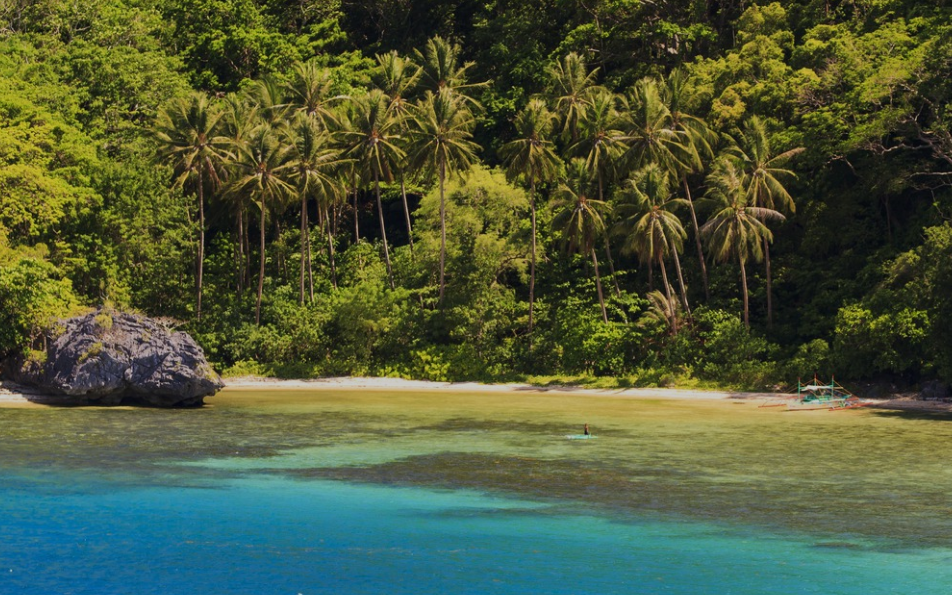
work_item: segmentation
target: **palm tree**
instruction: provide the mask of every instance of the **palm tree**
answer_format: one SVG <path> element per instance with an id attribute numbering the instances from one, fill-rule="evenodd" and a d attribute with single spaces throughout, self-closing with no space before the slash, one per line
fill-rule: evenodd
<path id="1" fill-rule="evenodd" d="M 226 139 L 219 134 L 219 125 L 222 115 L 220 107 L 210 101 L 204 93 L 194 92 L 185 97 L 175 99 L 159 111 L 155 126 L 155 134 L 160 144 L 159 156 L 171 162 L 177 175 L 174 184 L 180 188 L 191 180 L 195 184 L 199 213 L 199 235 L 197 256 L 196 305 L 196 318 L 201 321 L 205 235 L 204 189 L 206 181 L 213 187 L 218 184 L 223 161 L 226 154 Z"/>
<path id="2" fill-rule="evenodd" d="M 780 180 L 781 177 L 796 177 L 792 171 L 777 166 L 805 150 L 803 147 L 791 149 L 778 155 L 773 155 L 764 122 L 758 116 L 752 116 L 746 123 L 739 137 L 739 144 L 734 150 L 747 176 L 749 199 L 751 205 L 787 213 L 795 213 L 795 202 Z M 769 245 L 765 237 L 764 244 L 764 259 L 766 270 L 766 278 L 768 325 L 772 324 L 772 280 Z"/>
<path id="3" fill-rule="evenodd" d="M 613 178 L 615 163 L 625 150 L 625 146 L 622 141 L 623 133 L 620 129 L 620 121 L 617 106 L 618 99 L 616 95 L 607 90 L 599 88 L 591 92 L 587 110 L 582 112 L 579 124 L 579 140 L 569 148 L 569 152 L 585 158 L 590 174 L 595 176 L 598 186 L 598 199 L 604 202 L 604 188 L 608 180 Z M 614 267 L 609 238 L 606 233 L 605 238 L 605 247 L 616 295 L 620 295 L 620 289 Z"/>
<path id="4" fill-rule="evenodd" d="M 300 114 L 292 123 L 288 132 L 290 178 L 294 181 L 296 191 L 301 203 L 301 258 L 299 303 L 304 305 L 305 267 L 310 284 L 310 301 L 314 299 L 313 278 L 307 203 L 309 198 L 316 198 L 320 209 L 328 201 L 339 195 L 340 189 L 335 173 L 341 163 L 339 151 L 332 147 L 330 137 L 313 118 Z"/>
<path id="5" fill-rule="evenodd" d="M 749 260 L 759 261 L 763 256 L 763 245 L 772 241 L 772 234 L 764 222 L 771 220 L 783 220 L 783 214 L 771 209 L 752 205 L 749 200 L 747 176 L 729 158 L 721 158 L 715 164 L 713 171 L 707 178 L 706 198 L 715 206 L 716 212 L 701 228 L 701 232 L 706 238 L 713 258 L 721 263 L 735 258 L 740 265 L 743 297 L 743 314 L 745 326 L 749 329 L 749 303 L 746 264 Z"/>
<path id="6" fill-rule="evenodd" d="M 280 203 L 283 198 L 294 195 L 295 187 L 288 181 L 293 164 L 288 159 L 289 147 L 281 143 L 277 135 L 271 126 L 266 123 L 255 128 L 247 140 L 237 146 L 237 158 L 235 162 L 236 175 L 231 184 L 230 191 L 247 195 L 259 206 L 260 216 L 260 260 L 256 306 L 256 324 L 260 324 L 260 315 L 265 269 L 265 234 L 267 213 L 274 203 Z"/>
<path id="7" fill-rule="evenodd" d="M 441 231 L 439 301 L 442 304 L 445 288 L 446 229 L 445 208 L 445 180 L 455 172 L 468 169 L 474 160 L 479 146 L 471 141 L 474 118 L 467 106 L 452 92 L 445 89 L 438 95 L 429 90 L 418 107 L 411 138 L 411 165 L 436 176 L 440 187 L 440 217 Z"/>
<path id="8" fill-rule="evenodd" d="M 569 163 L 566 177 L 559 185 L 556 191 L 556 201 L 553 206 L 556 213 L 552 221 L 553 228 L 561 232 L 568 251 L 590 255 L 594 268 L 597 292 L 604 322 L 608 322 L 607 312 L 600 277 L 596 252 L 594 248 L 599 236 L 605 232 L 605 223 L 601 213 L 607 213 L 610 209 L 608 204 L 595 198 L 592 186 L 592 181 L 585 160 L 576 158 Z"/>
<path id="9" fill-rule="evenodd" d="M 671 72 L 661 88 L 661 97 L 671 116 L 671 127 L 682 134 L 682 144 L 687 150 L 685 154 L 684 167 L 679 170 L 680 178 L 689 208 L 704 291 L 706 299 L 710 300 L 710 293 L 706 263 L 704 256 L 699 225 L 688 179 L 689 175 L 703 170 L 705 163 L 713 159 L 714 149 L 717 143 L 717 135 L 709 128 L 704 120 L 685 112 L 689 86 L 689 76 L 685 70 L 679 68 Z"/>
<path id="10" fill-rule="evenodd" d="M 656 324 L 660 324 L 666 327 L 670 336 L 676 335 L 681 325 L 682 319 L 682 312 L 678 302 L 668 291 L 668 295 L 660 291 L 657 290 L 646 293 L 646 298 L 650 305 L 638 322 L 638 326 L 646 326 Z"/>
<path id="11" fill-rule="evenodd" d="M 428 91 L 438 96 L 447 91 L 454 93 L 458 99 L 468 104 L 468 107 L 477 109 L 481 107 L 478 101 L 468 94 L 477 88 L 486 86 L 489 82 L 473 83 L 468 82 L 468 70 L 473 67 L 475 62 L 462 62 L 462 50 L 460 45 L 439 36 L 435 36 L 428 40 L 423 52 L 415 50 L 416 58 L 422 66 L 420 82 L 420 88 L 424 91 Z"/>
<path id="12" fill-rule="evenodd" d="M 598 69 L 589 71 L 585 59 L 573 52 L 568 54 L 560 61 L 556 61 L 549 65 L 547 72 L 549 81 L 547 93 L 554 102 L 556 111 L 562 119 L 562 134 L 565 141 L 570 144 L 577 142 L 579 124 L 589 106 L 589 95 L 598 88 L 594 83 L 597 79 Z"/>
<path id="13" fill-rule="evenodd" d="M 372 74 L 372 78 L 375 88 L 380 89 L 390 99 L 390 110 L 399 115 L 405 115 L 409 111 L 411 95 L 418 85 L 422 74 L 422 68 L 410 59 L 402 56 L 396 50 L 383 54 L 376 55 L 377 68 Z"/>
<path id="14" fill-rule="evenodd" d="M 638 172 L 626 182 L 623 196 L 628 199 L 617 207 L 622 219 L 616 227 L 626 235 L 624 251 L 638 253 L 644 262 L 656 263 L 661 270 L 665 293 L 669 301 L 673 298 L 666 270 L 665 257 L 670 254 L 674 260 L 680 287 L 682 304 L 690 315 L 690 310 L 678 255 L 683 246 L 686 233 L 679 218 L 670 210 L 675 206 L 686 204 L 686 200 L 673 197 L 669 174 L 653 162 Z"/>
<path id="15" fill-rule="evenodd" d="M 331 70 L 313 60 L 306 62 L 296 62 L 292 68 L 290 78 L 284 86 L 288 107 L 298 113 L 303 113 L 310 117 L 315 118 L 325 130 L 337 125 L 337 117 L 332 107 L 346 97 L 333 94 L 334 82 Z"/>
<path id="16" fill-rule="evenodd" d="M 258 116 L 257 107 L 248 101 L 241 93 L 229 93 L 222 101 L 223 115 L 220 122 L 222 136 L 227 139 L 228 144 L 233 147 L 245 142 L 251 132 L 261 121 Z M 246 197 L 242 195 L 233 193 L 224 193 L 223 198 L 230 200 L 235 211 L 237 234 L 236 292 L 240 297 L 248 277 L 248 272 L 250 252 L 248 237 L 248 227 L 245 222 L 245 214 L 248 206 Z M 228 173 L 227 162 L 224 172 Z"/>
<path id="17" fill-rule="evenodd" d="M 285 88 L 278 79 L 272 76 L 264 76 L 249 87 L 245 93 L 248 101 L 256 107 L 259 117 L 263 120 L 276 127 L 282 125 L 286 119 L 290 107 L 286 100 Z"/>
<path id="18" fill-rule="evenodd" d="M 533 329 L 534 291 L 536 274 L 537 228 L 535 195 L 537 182 L 544 182 L 557 177 L 560 161 L 554 150 L 554 146 L 549 137 L 553 129 L 555 117 L 547 108 L 544 101 L 533 98 L 517 116 L 515 122 L 518 138 L 500 147 L 500 154 L 507 166 L 507 176 L 512 180 L 521 177 L 528 182 L 530 191 L 531 241 L 529 325 L 530 337 Z"/>
<path id="19" fill-rule="evenodd" d="M 393 166 L 403 158 L 406 153 L 395 144 L 399 139 L 397 120 L 390 115 L 388 98 L 382 91 L 375 89 L 352 102 L 351 127 L 339 131 L 347 147 L 345 155 L 355 159 L 369 178 L 373 179 L 387 271 L 391 289 L 395 288 L 392 267 L 390 258 L 380 191 L 380 180 L 389 181 L 393 178 L 392 172 Z"/>
<path id="20" fill-rule="evenodd" d="M 693 158 L 693 153 L 688 145 L 685 133 L 674 128 L 671 113 L 663 101 L 657 80 L 645 77 L 633 85 L 625 98 L 624 105 L 626 134 L 623 138 L 628 147 L 624 159 L 632 170 L 637 170 L 650 163 L 656 163 L 669 172 L 677 172 L 688 168 Z"/>
<path id="21" fill-rule="evenodd" d="M 396 120 L 398 129 L 402 135 L 406 135 L 411 114 L 412 106 L 409 100 L 409 95 L 417 88 L 423 70 L 410 59 L 400 56 L 395 50 L 388 53 L 375 56 L 378 66 L 373 76 L 375 86 L 386 94 L 389 101 L 388 113 Z M 398 173 L 400 181 L 402 202 L 404 211 L 410 249 L 412 255 L 413 249 L 412 227 L 407 199 L 405 176 L 406 162 L 398 164 Z"/>

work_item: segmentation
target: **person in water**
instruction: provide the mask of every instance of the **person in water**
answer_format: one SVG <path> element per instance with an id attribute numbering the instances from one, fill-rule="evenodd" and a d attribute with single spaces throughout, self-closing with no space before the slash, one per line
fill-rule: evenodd
<path id="1" fill-rule="evenodd" d="M 587 436 L 590 435 L 590 431 L 589 426 L 588 424 L 584 424 L 583 434 Z"/>

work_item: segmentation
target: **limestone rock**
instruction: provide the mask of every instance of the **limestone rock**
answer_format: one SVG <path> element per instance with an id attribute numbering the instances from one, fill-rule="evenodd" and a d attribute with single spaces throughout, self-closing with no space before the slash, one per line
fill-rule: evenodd
<path id="1" fill-rule="evenodd" d="M 204 397 L 214 395 L 224 384 L 208 363 L 202 350 L 188 334 L 179 332 L 171 332 L 159 323 L 146 317 L 104 309 L 86 315 L 64 321 L 61 328 L 63 332 L 49 342 L 45 361 L 28 361 L 15 368 L 14 380 L 53 395 L 64 404 L 88 404 L 111 405 L 130 403 L 164 407 L 202 406 Z"/>

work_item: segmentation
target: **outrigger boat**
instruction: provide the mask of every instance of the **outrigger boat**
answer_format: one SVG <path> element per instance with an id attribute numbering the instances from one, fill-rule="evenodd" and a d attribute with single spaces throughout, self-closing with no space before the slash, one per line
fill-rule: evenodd
<path id="1" fill-rule="evenodd" d="M 786 406 L 786 411 L 831 410 L 849 409 L 867 406 L 871 403 L 865 401 L 854 395 L 837 383 L 831 376 L 830 384 L 822 384 L 815 376 L 811 383 L 804 384 L 798 379 L 797 394 L 783 399 L 778 402 L 771 402 L 765 403 L 760 407 Z"/>

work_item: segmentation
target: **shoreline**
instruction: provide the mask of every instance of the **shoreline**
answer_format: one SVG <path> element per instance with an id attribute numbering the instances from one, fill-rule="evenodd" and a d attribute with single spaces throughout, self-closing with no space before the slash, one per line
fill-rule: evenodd
<path id="1" fill-rule="evenodd" d="M 339 377 L 289 380 L 254 377 L 223 378 L 226 389 L 269 389 L 354 390 L 363 389 L 397 391 L 427 391 L 456 393 L 505 392 L 521 393 L 526 392 L 547 393 L 634 398 L 706 400 L 731 399 L 759 399 L 783 397 L 784 393 L 715 391 L 688 389 L 650 388 L 590 388 L 565 385 L 542 386 L 520 383 L 486 384 L 475 382 L 448 382 L 379 377 Z"/>
<path id="2" fill-rule="evenodd" d="M 789 393 L 724 391 L 668 388 L 589 388 L 565 385 L 539 386 L 521 383 L 487 384 L 472 382 L 446 382 L 378 377 L 337 377 L 313 379 L 279 379 L 259 377 L 224 378 L 225 390 L 311 390 L 318 391 L 351 390 L 412 391 L 459 393 L 530 393 L 637 399 L 692 400 L 755 400 L 774 399 L 793 396 Z M 8 381 L 0 381 L 0 408 L 45 407 L 55 403 L 56 398 Z M 874 400 L 870 408 L 925 413 L 952 413 L 952 402 L 922 401 L 903 396 L 887 399 Z"/>

